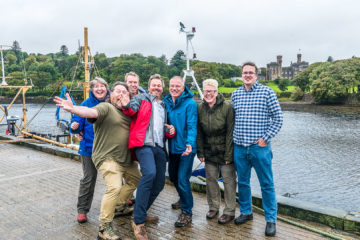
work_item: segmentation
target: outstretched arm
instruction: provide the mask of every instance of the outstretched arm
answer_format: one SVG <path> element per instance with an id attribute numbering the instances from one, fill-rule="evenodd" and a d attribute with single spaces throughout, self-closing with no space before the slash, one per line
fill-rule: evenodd
<path id="1" fill-rule="evenodd" d="M 66 100 L 59 97 L 55 97 L 54 100 L 57 106 L 62 108 L 66 111 L 81 117 L 86 118 L 98 118 L 98 112 L 94 109 L 82 106 L 74 106 L 70 97 L 68 93 L 66 93 L 67 100 L 66 98 Z"/>

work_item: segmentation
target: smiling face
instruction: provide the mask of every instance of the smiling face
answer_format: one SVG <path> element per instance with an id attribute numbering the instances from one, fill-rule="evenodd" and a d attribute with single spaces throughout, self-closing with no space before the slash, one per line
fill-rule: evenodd
<path id="1" fill-rule="evenodd" d="M 139 78 L 136 76 L 132 75 L 128 75 L 126 79 L 126 83 L 129 87 L 130 94 L 132 95 L 136 95 L 138 93 L 139 83 Z"/>
<path id="2" fill-rule="evenodd" d="M 169 92 L 173 100 L 174 100 L 180 97 L 183 92 L 185 88 L 183 84 L 183 82 L 182 78 L 179 77 L 175 77 L 170 80 L 169 88 Z"/>
<path id="3" fill-rule="evenodd" d="M 218 92 L 216 88 L 216 87 L 208 85 L 204 85 L 203 87 L 203 91 L 204 99 L 208 104 L 211 108 L 216 102 L 216 97 L 218 96 Z"/>
<path id="4" fill-rule="evenodd" d="M 112 105 L 113 104 L 116 108 L 121 109 L 122 105 L 121 102 L 121 98 L 126 95 L 129 95 L 129 93 L 125 87 L 121 85 L 117 85 L 113 90 L 110 95 L 110 100 Z"/>
<path id="5" fill-rule="evenodd" d="M 155 79 L 152 79 L 149 85 L 148 89 L 150 94 L 154 96 L 158 99 L 159 99 L 163 91 L 162 80 L 157 78 L 153 78 Z"/>
<path id="6" fill-rule="evenodd" d="M 246 65 L 242 68 L 242 79 L 246 89 L 249 90 L 255 83 L 257 79 L 257 77 L 256 68 L 254 66 Z"/>
<path id="7" fill-rule="evenodd" d="M 102 100 L 106 97 L 107 93 L 107 89 L 105 85 L 101 83 L 97 82 L 99 83 L 95 83 L 93 89 L 92 87 L 92 91 L 95 96 L 98 100 Z"/>

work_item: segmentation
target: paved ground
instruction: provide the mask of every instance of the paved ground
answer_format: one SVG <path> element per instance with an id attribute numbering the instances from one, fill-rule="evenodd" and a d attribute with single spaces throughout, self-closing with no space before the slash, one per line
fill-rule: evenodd
<path id="1" fill-rule="evenodd" d="M 78 224 L 76 220 L 76 207 L 78 187 L 82 172 L 80 163 L 34 150 L 10 144 L 0 144 L 0 239 L 97 239 L 99 209 L 102 196 L 105 190 L 104 182 L 99 173 L 92 209 L 88 215 L 89 222 L 84 224 Z M 194 193 L 194 199 L 195 203 L 193 221 L 191 225 L 185 228 L 178 229 L 173 226 L 180 210 L 172 210 L 170 204 L 177 200 L 176 190 L 171 185 L 167 185 L 149 211 L 150 214 L 159 216 L 159 223 L 146 225 L 151 239 L 284 239 L 324 239 L 322 236 L 282 222 L 278 220 L 277 227 L 278 232 L 275 238 L 269 238 L 264 236 L 265 221 L 263 216 L 259 214 L 254 214 L 254 220 L 241 226 L 236 226 L 233 222 L 225 226 L 217 224 L 216 220 L 206 220 L 205 215 L 208 209 L 205 194 Z M 114 219 L 114 226 L 116 230 L 123 239 L 134 239 L 130 223 L 130 216 Z M 235 214 L 239 215 L 239 208 Z"/>

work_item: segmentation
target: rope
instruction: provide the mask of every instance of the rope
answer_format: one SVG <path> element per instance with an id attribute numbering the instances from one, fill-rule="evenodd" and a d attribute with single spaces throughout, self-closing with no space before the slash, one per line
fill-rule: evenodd
<path id="1" fill-rule="evenodd" d="M 32 121 L 40 112 L 45 106 L 45 105 L 49 103 L 47 102 L 45 102 L 36 113 L 28 122 L 28 127 Z M 52 98 L 55 93 L 56 92 L 57 92 L 56 88 L 51 95 L 50 98 Z M 60 80 L 59 86 L 61 82 L 61 84 L 66 80 L 64 79 L 62 80 Z"/>
<path id="2" fill-rule="evenodd" d="M 81 59 L 81 54 L 79 54 L 79 57 L 75 67 L 75 69 L 72 79 L 71 85 L 69 91 L 71 92 L 73 84 L 77 70 L 79 63 Z"/>
<path id="3" fill-rule="evenodd" d="M 0 140 L 0 144 L 3 143 L 9 143 L 24 142 L 31 142 L 40 143 L 40 141 L 33 139 L 16 139 L 12 140 Z"/>

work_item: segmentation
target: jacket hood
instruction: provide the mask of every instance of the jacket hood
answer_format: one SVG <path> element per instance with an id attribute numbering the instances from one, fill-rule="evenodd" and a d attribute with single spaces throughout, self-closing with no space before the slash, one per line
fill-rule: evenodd
<path id="1" fill-rule="evenodd" d="M 194 92 L 193 94 L 185 85 L 185 88 L 183 92 L 180 97 L 175 100 L 175 104 L 173 105 L 177 106 L 176 105 L 180 104 L 188 98 L 192 98 L 194 96 Z M 170 93 L 169 93 L 164 97 L 163 101 L 170 104 L 173 104 L 173 103 Z"/>
<path id="2" fill-rule="evenodd" d="M 103 102 L 110 96 L 109 90 L 107 90 L 107 93 L 104 99 L 101 100 L 97 99 L 92 91 L 89 91 L 89 99 L 91 99 L 94 103 L 98 103 Z"/>

